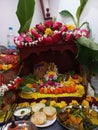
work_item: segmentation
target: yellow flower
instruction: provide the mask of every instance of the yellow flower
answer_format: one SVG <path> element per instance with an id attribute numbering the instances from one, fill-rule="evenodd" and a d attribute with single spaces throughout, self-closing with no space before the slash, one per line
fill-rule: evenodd
<path id="1" fill-rule="evenodd" d="M 52 28 L 46 28 L 45 33 L 45 35 L 52 35 L 53 33 L 54 32 L 50 29 Z"/>
<path id="2" fill-rule="evenodd" d="M 66 25 L 68 29 L 69 30 L 74 30 L 74 26 L 72 24 L 68 24 Z"/>
<path id="3" fill-rule="evenodd" d="M 72 100 L 69 104 L 70 105 L 79 105 L 79 104 L 76 100 Z"/>
<path id="4" fill-rule="evenodd" d="M 8 64 L 7 66 L 7 64 L 3 64 L 2 67 L 3 70 L 5 71 L 11 68 L 12 68 L 12 64 Z"/>
<path id="5" fill-rule="evenodd" d="M 3 66 L 2 64 L 2 69 L 6 71 L 7 69 L 8 71 L 8 65 L 4 64 Z"/>
<path id="6" fill-rule="evenodd" d="M 52 100 L 54 101 L 50 101 L 50 106 L 56 106 L 56 101 Z"/>
<path id="7" fill-rule="evenodd" d="M 93 101 L 92 100 L 91 96 L 87 95 L 86 98 L 87 101 L 89 102 Z"/>
<path id="8" fill-rule="evenodd" d="M 57 103 L 56 106 L 60 108 L 62 108 L 62 104 L 61 103 Z"/>
<path id="9" fill-rule="evenodd" d="M 88 101 L 84 99 L 85 100 L 83 100 L 81 105 L 87 107 L 89 107 L 89 102 Z"/>
<path id="10" fill-rule="evenodd" d="M 12 68 L 12 64 L 8 64 L 8 69 Z"/>
<path id="11" fill-rule="evenodd" d="M 30 105 L 32 106 L 36 104 L 36 102 L 32 102 Z"/>
<path id="12" fill-rule="evenodd" d="M 24 103 L 19 103 L 17 107 L 18 108 L 25 107 L 29 106 L 29 102 L 22 102 Z"/>
<path id="13" fill-rule="evenodd" d="M 40 103 L 44 103 L 45 104 L 47 100 L 43 99 L 40 101 Z"/>
<path id="14" fill-rule="evenodd" d="M 76 90 L 79 94 L 83 95 L 85 93 L 84 86 L 80 84 L 78 85 L 76 85 Z"/>
<path id="15" fill-rule="evenodd" d="M 33 85 L 31 83 L 27 83 L 26 85 L 28 88 L 32 88 Z"/>
<path id="16" fill-rule="evenodd" d="M 67 105 L 68 104 L 64 101 L 61 101 L 61 104 L 62 108 L 66 107 Z"/>

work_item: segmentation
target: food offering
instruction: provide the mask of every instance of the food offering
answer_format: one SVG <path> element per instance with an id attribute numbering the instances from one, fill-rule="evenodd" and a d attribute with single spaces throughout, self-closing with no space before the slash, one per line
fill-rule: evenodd
<path id="1" fill-rule="evenodd" d="M 97 130 L 98 128 L 98 111 L 95 110 L 89 107 L 84 107 L 80 105 L 74 105 L 72 106 L 68 106 L 63 109 L 62 110 L 62 111 L 58 113 L 57 118 L 60 124 L 64 127 L 70 130 L 72 129 L 79 130 Z"/>
<path id="2" fill-rule="evenodd" d="M 56 116 L 57 112 L 55 107 L 49 106 L 45 106 L 41 104 L 43 103 L 40 103 L 33 105 L 32 109 L 33 107 L 33 114 L 31 116 L 30 121 L 38 127 L 46 127 L 52 125 L 56 120 Z M 37 108 L 36 112 L 35 109 L 35 108 Z M 39 107 L 39 108 L 36 107 L 40 106 Z"/>
<path id="3" fill-rule="evenodd" d="M 24 77 L 23 83 L 21 85 L 21 91 L 20 95 L 21 97 L 26 99 L 30 99 L 35 98 L 33 99 L 43 98 L 66 97 L 84 97 L 82 96 L 86 94 L 86 88 L 83 84 L 83 79 L 81 75 L 74 73 L 75 74 L 68 73 L 64 74 L 60 74 L 57 67 L 54 63 L 50 63 L 47 68 L 47 70 L 45 74 L 44 73 L 44 78 L 42 75 L 42 78 L 38 77 L 38 73 L 36 78 L 36 73 L 32 74 L 28 74 L 30 75 Z M 39 72 L 40 74 L 40 71 Z"/>

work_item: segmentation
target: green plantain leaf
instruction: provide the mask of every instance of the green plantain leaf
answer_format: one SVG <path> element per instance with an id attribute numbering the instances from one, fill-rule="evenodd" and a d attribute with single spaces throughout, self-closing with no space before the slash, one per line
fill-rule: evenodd
<path id="1" fill-rule="evenodd" d="M 80 28 L 84 26 L 85 24 L 86 26 L 86 27 L 90 35 L 91 30 L 89 26 L 89 23 L 87 22 L 83 22 L 80 27 Z"/>
<path id="2" fill-rule="evenodd" d="M 30 27 L 30 23 L 31 24 L 34 12 L 35 2 L 35 0 L 19 0 L 17 8 L 16 14 L 20 23 L 20 29 L 18 31 L 19 33 L 28 31 Z"/>
<path id="3" fill-rule="evenodd" d="M 82 64 L 84 66 L 86 66 L 90 71 L 90 72 L 94 73 L 98 72 L 98 44 L 96 43 L 92 40 L 88 38 L 84 37 L 79 37 L 81 38 L 77 39 L 77 44 L 76 42 L 78 49 L 78 53 L 76 58 L 77 58 L 81 65 Z"/>
<path id="4" fill-rule="evenodd" d="M 77 22 L 77 27 L 79 27 L 79 22 L 81 14 L 88 0 L 80 0 L 80 5 L 77 10 L 76 12 Z"/>
<path id="5" fill-rule="evenodd" d="M 80 63 L 81 64 L 84 66 L 86 66 L 90 71 L 91 72 L 95 73 L 98 72 L 98 50 L 96 50 L 96 51 L 82 45 L 78 44 L 78 49 L 79 51 L 78 52 L 77 59 Z"/>
<path id="6" fill-rule="evenodd" d="M 63 16 L 70 17 L 73 21 L 76 27 L 76 22 L 74 16 L 67 10 L 63 10 L 59 13 Z"/>
<path id="7" fill-rule="evenodd" d="M 87 38 L 83 36 L 78 39 L 77 40 L 78 44 L 79 44 L 92 50 L 98 51 L 98 44 L 89 38 Z"/>

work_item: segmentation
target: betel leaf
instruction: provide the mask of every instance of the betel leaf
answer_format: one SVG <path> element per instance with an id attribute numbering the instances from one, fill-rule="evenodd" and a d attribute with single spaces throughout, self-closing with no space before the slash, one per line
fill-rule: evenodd
<path id="1" fill-rule="evenodd" d="M 81 14 L 82 13 L 85 6 L 88 0 L 80 0 L 80 5 L 77 9 L 76 13 L 77 21 L 77 27 L 79 27 L 80 18 Z"/>
<path id="2" fill-rule="evenodd" d="M 70 17 L 73 21 L 76 27 L 76 22 L 74 16 L 67 10 L 63 10 L 59 13 L 63 16 Z"/>
<path id="3" fill-rule="evenodd" d="M 19 0 L 18 3 L 16 14 L 20 23 L 20 30 L 19 28 L 18 33 L 25 32 L 29 30 L 32 20 L 34 12 L 35 2 L 35 0 Z"/>

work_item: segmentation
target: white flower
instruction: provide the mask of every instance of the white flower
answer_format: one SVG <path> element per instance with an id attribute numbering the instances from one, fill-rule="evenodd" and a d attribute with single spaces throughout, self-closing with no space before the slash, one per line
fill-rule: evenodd
<path id="1" fill-rule="evenodd" d="M 0 96 L 3 96 L 5 92 L 6 90 L 7 92 L 8 88 L 4 83 L 1 87 L 0 85 Z"/>

